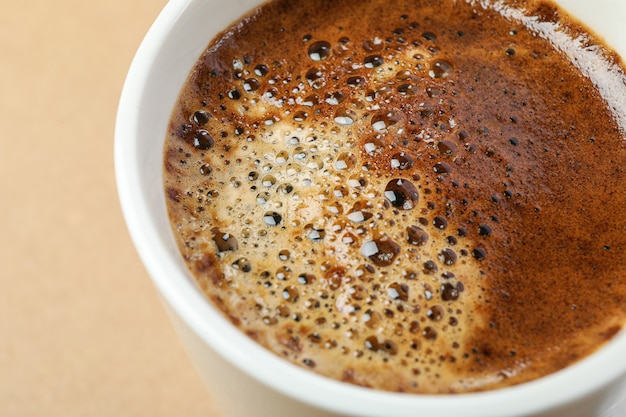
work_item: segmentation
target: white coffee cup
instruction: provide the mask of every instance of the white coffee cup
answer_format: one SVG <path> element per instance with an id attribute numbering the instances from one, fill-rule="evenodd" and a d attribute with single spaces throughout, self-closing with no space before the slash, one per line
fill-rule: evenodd
<path id="1" fill-rule="evenodd" d="M 207 384 L 214 402 L 222 409 L 225 417 L 328 417 L 335 416 L 370 417 L 621 417 L 626 415 L 626 331 L 620 332 L 608 345 L 589 357 L 559 372 L 519 386 L 480 393 L 438 396 L 390 393 L 358 387 L 325 378 L 289 363 L 269 352 L 244 335 L 207 301 L 186 269 L 173 238 L 166 210 L 162 181 L 163 147 L 168 121 L 179 92 L 192 66 L 214 36 L 242 15 L 263 2 L 252 0 L 170 0 L 146 36 L 131 66 L 120 101 L 115 136 L 115 166 L 121 203 L 131 236 L 197 369 Z M 621 29 L 626 17 L 626 0 L 559 0 L 561 5 L 603 37 L 619 53 L 626 57 L 626 31 Z"/>

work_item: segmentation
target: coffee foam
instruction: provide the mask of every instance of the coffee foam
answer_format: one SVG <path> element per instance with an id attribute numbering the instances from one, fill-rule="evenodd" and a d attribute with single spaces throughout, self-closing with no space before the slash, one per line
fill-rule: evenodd
<path id="1" fill-rule="evenodd" d="M 324 375 L 355 384 L 396 391 L 451 392 L 478 390 L 529 379 L 524 373 L 535 359 L 528 355 L 517 357 L 515 340 L 506 340 L 484 349 L 475 337 L 495 327 L 489 303 L 507 288 L 493 286 L 496 265 L 509 255 L 501 255 L 517 225 L 510 217 L 503 226 L 500 219 L 520 207 L 514 190 L 520 181 L 509 173 L 528 160 L 515 150 L 520 141 L 513 136 L 490 141 L 480 138 L 489 134 L 487 123 L 462 113 L 468 107 L 459 94 L 468 76 L 459 74 L 454 54 L 437 42 L 442 33 L 401 17 L 381 37 L 361 35 L 317 38 L 307 35 L 286 47 L 283 61 L 272 62 L 262 55 L 254 59 L 236 48 L 216 58 L 210 49 L 202 61 L 215 71 L 207 85 L 198 74 L 181 98 L 182 111 L 172 118 L 172 145 L 166 153 L 166 184 L 172 220 L 188 265 L 210 298 L 247 334 L 276 353 Z M 489 364 L 492 346 L 505 367 Z M 515 54 L 504 48 L 504 57 Z"/>

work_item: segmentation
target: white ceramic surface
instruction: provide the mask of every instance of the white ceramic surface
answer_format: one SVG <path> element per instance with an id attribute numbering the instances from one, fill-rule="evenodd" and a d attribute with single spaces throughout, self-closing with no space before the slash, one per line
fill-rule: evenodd
<path id="1" fill-rule="evenodd" d="M 179 91 L 191 67 L 213 36 L 260 2 L 253 0 L 171 0 L 148 33 L 131 66 L 120 102 L 115 135 L 115 165 L 120 199 L 129 230 L 139 254 L 159 291 L 178 331 L 200 373 L 205 380 L 215 401 L 223 408 L 225 417 L 329 417 L 333 416 L 376 417 L 626 417 L 626 332 L 622 331 L 609 345 L 596 354 L 560 372 L 527 384 L 491 392 L 451 396 L 427 396 L 398 394 L 375 391 L 332 381 L 290 364 L 268 352 L 241 333 L 207 302 L 185 269 L 170 231 L 162 188 L 162 149 L 168 120 Z M 626 56 L 626 32 L 620 29 L 626 18 L 626 0 L 560 0 L 563 6 L 592 27 L 619 52 Z"/>

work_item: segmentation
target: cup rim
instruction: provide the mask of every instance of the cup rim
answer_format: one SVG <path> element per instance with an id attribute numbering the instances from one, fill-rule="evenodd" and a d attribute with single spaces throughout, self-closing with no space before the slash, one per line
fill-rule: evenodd
<path id="1" fill-rule="evenodd" d="M 190 12 L 190 4 L 197 4 L 201 0 L 171 0 L 166 5 L 146 35 L 133 60 L 124 85 L 118 109 L 115 130 L 114 155 L 115 172 L 119 198 L 126 224 L 137 251 L 152 280 L 163 298 L 204 343 L 226 360 L 250 376 L 275 390 L 309 405 L 337 413 L 365 417 L 376 417 L 391 415 L 398 417 L 414 416 L 418 412 L 449 417 L 480 417 L 525 416 L 541 410 L 548 410 L 589 395 L 607 386 L 625 374 L 626 368 L 623 356 L 626 346 L 626 333 L 624 329 L 596 353 L 562 370 L 533 381 L 510 387 L 477 393 L 428 395 L 422 394 L 404 394 L 368 389 L 333 380 L 292 364 L 268 351 L 246 336 L 212 306 L 194 284 L 181 262 L 172 255 L 170 245 L 159 235 L 150 200 L 141 183 L 143 158 L 138 149 L 140 110 L 150 86 L 148 81 L 155 62 L 163 54 L 162 46 L 172 31 L 181 30 L 178 24 L 181 17 Z"/>

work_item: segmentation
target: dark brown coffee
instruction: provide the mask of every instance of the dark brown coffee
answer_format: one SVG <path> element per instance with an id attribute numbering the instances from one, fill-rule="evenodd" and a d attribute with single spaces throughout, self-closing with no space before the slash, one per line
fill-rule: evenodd
<path id="1" fill-rule="evenodd" d="M 594 352 L 620 330 L 626 319 L 626 79 L 618 57 L 551 3 L 530 1 L 350 0 L 269 1 L 212 41 L 191 74 L 174 111 L 165 147 L 165 188 L 171 221 L 182 255 L 206 295 L 240 330 L 281 357 L 334 379 L 383 390 L 424 393 L 451 393 L 494 389 L 528 381 L 559 370 Z"/>

